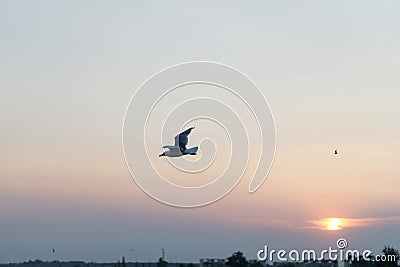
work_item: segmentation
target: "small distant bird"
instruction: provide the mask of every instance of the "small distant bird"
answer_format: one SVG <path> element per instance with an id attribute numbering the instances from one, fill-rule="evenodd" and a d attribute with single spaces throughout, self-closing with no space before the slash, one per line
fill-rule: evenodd
<path id="1" fill-rule="evenodd" d="M 334 154 L 337 155 L 338 153 L 337 149 L 335 149 Z"/>
<path id="2" fill-rule="evenodd" d="M 52 251 L 54 253 L 57 251 L 53 248 Z"/>
<path id="3" fill-rule="evenodd" d="M 186 146 L 188 143 L 188 136 L 195 127 L 192 127 L 188 129 L 175 136 L 175 142 L 174 146 L 164 146 L 161 148 L 165 148 L 170 149 L 159 155 L 159 157 L 165 156 L 170 157 L 179 157 L 185 155 L 196 155 L 197 150 L 198 152 L 198 147 L 186 148 Z"/>

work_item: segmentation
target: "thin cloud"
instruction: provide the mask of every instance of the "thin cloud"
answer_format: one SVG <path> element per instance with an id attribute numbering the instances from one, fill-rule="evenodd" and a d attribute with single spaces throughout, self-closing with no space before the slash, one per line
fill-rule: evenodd
<path id="1" fill-rule="evenodd" d="M 324 218 L 317 220 L 306 221 L 311 225 L 304 226 L 304 229 L 310 229 L 329 230 L 329 224 L 332 220 L 336 220 L 339 222 L 336 230 L 340 230 L 346 228 L 356 228 L 373 226 L 385 224 L 389 223 L 400 222 L 400 216 L 389 216 L 385 217 L 381 217 L 377 218 L 372 217 L 364 218 Z"/>
<path id="2" fill-rule="evenodd" d="M 277 219 L 247 218 L 249 217 L 238 217 L 230 219 L 233 224 L 241 226 L 272 227 L 283 228 L 295 230 L 309 229 L 326 230 L 341 230 L 347 228 L 357 228 L 381 225 L 385 224 L 392 223 L 400 222 L 400 216 L 389 216 L 385 217 L 349 218 L 336 217 L 334 218 L 323 218 L 315 220 L 306 221 L 307 226 L 301 223 L 289 220 Z"/>
<path id="3" fill-rule="evenodd" d="M 246 218 L 241 217 L 237 217 L 232 219 L 232 222 L 237 225 L 244 226 L 248 226 L 267 227 L 271 227 L 296 229 L 296 228 L 297 227 L 287 220 L 281 220 L 277 219 L 277 220 L 272 219 Z"/>

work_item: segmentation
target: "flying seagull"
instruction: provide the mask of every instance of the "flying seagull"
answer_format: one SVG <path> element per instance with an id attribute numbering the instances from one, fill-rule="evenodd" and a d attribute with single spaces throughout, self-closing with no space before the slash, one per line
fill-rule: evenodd
<path id="1" fill-rule="evenodd" d="M 54 254 L 56 252 L 55 248 L 53 248 L 52 251 Z"/>
<path id="2" fill-rule="evenodd" d="M 179 157 L 185 155 L 196 155 L 197 150 L 198 152 L 198 147 L 186 148 L 186 146 L 188 142 L 188 136 L 195 127 L 192 127 L 188 129 L 175 136 L 175 142 L 174 146 L 164 146 L 161 148 L 165 148 L 170 149 L 159 155 L 159 157 L 165 156 L 170 157 Z"/>
<path id="3" fill-rule="evenodd" d="M 335 149 L 334 154 L 337 155 L 338 153 L 337 149 Z"/>

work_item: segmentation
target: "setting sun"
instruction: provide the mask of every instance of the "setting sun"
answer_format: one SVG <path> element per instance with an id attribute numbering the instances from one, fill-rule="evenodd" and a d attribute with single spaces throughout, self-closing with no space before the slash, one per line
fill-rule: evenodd
<path id="1" fill-rule="evenodd" d="M 328 218 L 326 222 L 326 230 L 328 230 L 333 231 L 342 229 L 342 223 L 340 219 L 336 218 Z"/>

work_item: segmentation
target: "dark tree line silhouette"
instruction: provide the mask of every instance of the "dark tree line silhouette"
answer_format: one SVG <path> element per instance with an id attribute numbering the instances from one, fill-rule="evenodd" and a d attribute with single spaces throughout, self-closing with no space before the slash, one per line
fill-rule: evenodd
<path id="1" fill-rule="evenodd" d="M 384 247 L 379 255 L 371 255 L 369 260 L 364 260 L 361 254 L 358 260 L 352 259 L 348 259 L 347 263 L 349 267 L 398 267 L 400 258 L 399 250 L 391 246 L 386 245 Z M 21 263 L 0 264 L 0 267 L 30 267 L 53 266 L 57 264 L 58 267 L 67 266 L 83 267 L 102 266 L 119 267 L 146 266 L 142 263 L 126 263 L 125 257 L 123 257 L 115 263 L 88 263 L 76 261 L 64 262 L 55 261 L 49 262 L 45 262 L 38 259 L 33 261 L 32 260 Z M 267 262 L 255 260 L 247 260 L 242 251 L 237 251 L 221 262 L 215 263 L 207 267 L 221 267 L 225 266 L 230 267 L 265 267 Z M 338 267 L 338 261 L 330 261 L 325 259 L 317 262 L 314 260 L 307 260 L 302 263 L 296 262 L 279 262 L 276 266 L 274 263 L 274 267 L 300 267 L 304 266 L 315 267 L 322 267 L 327 266 L 334 267 Z M 197 267 L 200 265 L 193 263 L 174 263 L 171 265 L 162 257 L 160 257 L 157 263 L 151 263 L 159 267 L 177 266 L 180 267 Z M 383 261 L 378 261 L 377 257 L 385 256 L 389 260 Z"/>

